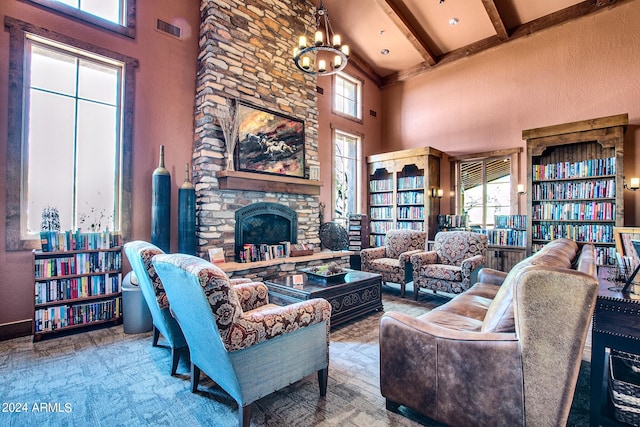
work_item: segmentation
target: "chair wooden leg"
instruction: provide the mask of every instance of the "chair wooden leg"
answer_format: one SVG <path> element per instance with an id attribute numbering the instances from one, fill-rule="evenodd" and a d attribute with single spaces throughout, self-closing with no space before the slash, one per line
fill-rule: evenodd
<path id="1" fill-rule="evenodd" d="M 404 298 L 405 294 L 405 290 L 406 284 L 404 283 L 400 283 L 400 297 L 403 298 Z"/>
<path id="2" fill-rule="evenodd" d="M 160 333 L 154 324 L 153 329 L 152 347 L 153 345 L 154 347 L 158 345 L 158 341 Z"/>
<path id="3" fill-rule="evenodd" d="M 177 348 L 171 348 L 172 356 L 171 376 L 175 375 L 179 361 L 181 350 L 182 349 Z"/>
<path id="4" fill-rule="evenodd" d="M 238 415 L 239 413 L 239 426 L 244 427 L 249 427 L 250 425 L 251 411 L 251 404 L 249 404 L 245 406 L 239 406 Z"/>
<path id="5" fill-rule="evenodd" d="M 199 382 L 200 372 L 200 370 L 192 361 L 191 366 L 191 391 L 192 393 L 196 393 Z"/>
<path id="6" fill-rule="evenodd" d="M 419 286 L 414 281 L 413 283 L 414 293 L 414 297 L 415 301 L 418 301 L 419 290 Z"/>
<path id="7" fill-rule="evenodd" d="M 328 368 L 323 368 L 325 369 L 322 369 L 317 372 L 320 391 L 320 396 L 322 397 L 326 396 L 328 379 Z"/>

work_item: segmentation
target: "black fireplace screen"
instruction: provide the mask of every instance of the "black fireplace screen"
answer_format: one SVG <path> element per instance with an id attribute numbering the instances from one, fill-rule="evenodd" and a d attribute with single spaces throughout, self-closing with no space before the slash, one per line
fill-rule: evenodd
<path id="1" fill-rule="evenodd" d="M 240 261 L 240 255 L 245 244 L 253 244 L 257 245 L 264 244 L 271 245 L 285 242 L 297 243 L 297 215 L 295 211 L 286 206 L 276 203 L 262 202 L 249 205 L 236 211 L 235 216 L 235 249 L 236 261 Z"/>

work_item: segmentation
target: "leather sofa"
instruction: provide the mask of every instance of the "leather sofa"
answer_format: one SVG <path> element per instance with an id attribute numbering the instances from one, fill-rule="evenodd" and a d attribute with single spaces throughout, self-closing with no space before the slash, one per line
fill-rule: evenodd
<path id="1" fill-rule="evenodd" d="M 397 410 L 401 404 L 444 424 L 455 426 L 507 425 L 512 426 L 554 426 L 566 424 L 579 371 L 582 354 L 595 304 L 598 286 L 594 246 L 586 244 L 579 249 L 576 243 L 567 239 L 558 239 L 547 244 L 540 251 L 517 264 L 507 273 L 485 268 L 480 271 L 478 283 L 445 304 L 417 318 L 392 312 L 383 315 L 380 324 L 380 387 L 389 410 Z"/>

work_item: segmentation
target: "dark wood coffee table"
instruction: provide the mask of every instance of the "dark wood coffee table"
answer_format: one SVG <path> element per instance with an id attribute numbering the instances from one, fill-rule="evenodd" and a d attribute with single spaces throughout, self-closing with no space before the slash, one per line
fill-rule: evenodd
<path id="1" fill-rule="evenodd" d="M 369 312 L 383 310 L 381 295 L 381 275 L 377 274 L 353 270 L 348 270 L 347 274 L 339 278 L 329 279 L 324 279 L 304 273 L 298 273 L 283 277 L 268 279 L 264 281 L 269 290 L 271 302 L 278 304 L 289 304 L 314 298 L 324 298 L 332 305 L 331 323 L 332 327 Z M 302 283 L 294 283 L 296 274 L 298 282 L 302 277 Z"/>

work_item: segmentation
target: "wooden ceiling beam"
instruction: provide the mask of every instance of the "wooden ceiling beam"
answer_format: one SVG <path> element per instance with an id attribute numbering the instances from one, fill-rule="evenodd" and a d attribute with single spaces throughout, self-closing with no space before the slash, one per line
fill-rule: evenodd
<path id="1" fill-rule="evenodd" d="M 377 3 L 407 39 L 411 43 L 428 65 L 436 65 L 436 60 L 435 56 L 430 50 L 424 37 L 420 35 L 420 34 L 398 7 L 392 0 L 376 0 Z"/>
<path id="2" fill-rule="evenodd" d="M 528 36 L 536 32 L 586 16 L 608 7 L 614 7 L 621 4 L 638 0 L 586 0 L 524 24 L 516 28 L 505 42 L 509 42 L 518 38 Z M 445 64 L 450 63 L 494 47 L 503 43 L 498 36 L 493 36 L 452 51 L 438 58 L 437 64 L 429 66 L 425 62 L 387 76 L 383 79 L 381 87 L 385 87 L 417 76 Z"/>
<path id="3" fill-rule="evenodd" d="M 489 17 L 492 23 L 498 37 L 502 41 L 506 41 L 509 37 L 508 33 L 505 26 L 501 16 L 497 8 L 494 0 L 481 0 Z"/>

